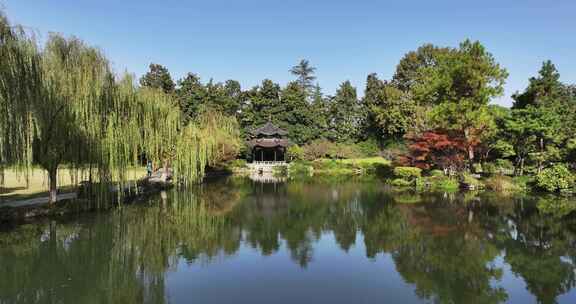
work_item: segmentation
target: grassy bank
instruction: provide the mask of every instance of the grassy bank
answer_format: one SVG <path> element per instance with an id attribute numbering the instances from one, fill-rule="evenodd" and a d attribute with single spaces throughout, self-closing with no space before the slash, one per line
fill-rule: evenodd
<path id="1" fill-rule="evenodd" d="M 291 164 L 290 173 L 292 175 L 296 175 L 307 172 L 309 174 L 336 175 L 359 175 L 369 173 L 376 173 L 377 171 L 390 166 L 391 162 L 381 157 L 371 157 L 369 158 L 339 159 L 319 159 L 312 161 L 296 161 Z"/>
<path id="2" fill-rule="evenodd" d="M 23 175 L 12 169 L 5 169 L 5 176 L 4 185 L 0 186 L 0 201 L 11 201 L 46 196 L 48 191 L 48 178 L 45 170 L 34 168 L 28 177 L 28 182 Z M 65 168 L 58 170 L 58 184 L 59 192 L 62 193 L 73 191 L 79 181 L 88 180 L 88 172 L 78 173 L 78 176 L 75 176 L 75 170 Z M 129 179 L 135 179 L 140 178 L 146 175 L 146 168 L 131 168 L 128 174 Z"/>

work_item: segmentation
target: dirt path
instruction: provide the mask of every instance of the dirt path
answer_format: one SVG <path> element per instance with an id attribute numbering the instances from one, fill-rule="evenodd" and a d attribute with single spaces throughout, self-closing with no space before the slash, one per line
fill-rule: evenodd
<path id="1" fill-rule="evenodd" d="M 49 199 L 48 195 L 44 197 L 39 197 L 27 199 L 17 200 L 6 202 L 5 203 L 1 202 L 0 203 L 0 207 L 6 207 L 4 206 L 13 207 L 21 207 L 34 205 L 38 205 L 47 204 L 49 200 Z M 66 193 L 60 194 L 58 196 L 58 200 L 71 199 L 77 198 L 77 194 L 74 192 L 70 193 Z"/>

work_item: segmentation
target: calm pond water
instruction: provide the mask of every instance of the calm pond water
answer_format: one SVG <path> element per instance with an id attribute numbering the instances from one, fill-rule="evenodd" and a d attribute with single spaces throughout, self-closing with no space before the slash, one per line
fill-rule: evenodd
<path id="1" fill-rule="evenodd" d="M 564 215 L 570 211 L 549 211 L 546 198 L 514 197 L 497 197 L 493 194 L 418 194 L 393 191 L 374 181 L 291 182 L 280 184 L 263 184 L 241 179 L 228 179 L 203 185 L 201 189 L 183 192 L 172 191 L 118 210 L 53 221 L 48 220 L 3 229 L 0 233 L 0 303 L 538 303 L 576 303 L 576 220 Z"/>

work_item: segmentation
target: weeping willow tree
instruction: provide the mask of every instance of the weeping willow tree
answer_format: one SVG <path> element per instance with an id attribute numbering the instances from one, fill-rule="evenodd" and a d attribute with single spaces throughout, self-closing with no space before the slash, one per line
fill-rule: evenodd
<path id="1" fill-rule="evenodd" d="M 126 75 L 117 81 L 107 60 L 100 50 L 87 45 L 77 38 L 65 38 L 59 35 L 51 34 L 43 50 L 36 47 L 35 41 L 21 31 L 16 31 L 2 18 L 0 93 L 2 122 L 0 126 L 0 171 L 7 165 L 15 164 L 27 172 L 32 164 L 39 164 L 48 174 L 50 203 L 57 200 L 57 184 L 58 168 L 65 163 L 75 172 L 88 172 L 90 184 L 96 182 L 107 190 L 110 183 L 118 183 L 118 189 L 124 189 L 129 178 L 126 174 L 129 167 L 138 165 L 140 154 L 165 167 L 172 167 L 178 184 L 195 183 L 203 177 L 206 165 L 213 164 L 227 155 L 238 151 L 240 144 L 236 120 L 219 113 L 207 110 L 201 112 L 196 121 L 183 125 L 180 111 L 172 97 L 159 90 L 137 87 L 132 76 Z M 118 191 L 120 199 L 123 191 Z"/>
<path id="2" fill-rule="evenodd" d="M 16 166 L 20 171 L 29 167 L 32 162 L 32 137 L 33 125 L 31 111 L 31 106 L 38 98 L 40 58 L 34 40 L 30 37 L 19 27 L 12 27 L 5 16 L 0 11 L 0 183 L 3 183 L 4 176 L 3 172 L 5 166 L 10 165 Z"/>

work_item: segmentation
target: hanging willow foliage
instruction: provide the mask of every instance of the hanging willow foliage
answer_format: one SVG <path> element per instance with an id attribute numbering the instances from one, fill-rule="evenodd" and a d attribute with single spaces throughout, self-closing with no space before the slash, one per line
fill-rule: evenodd
<path id="1" fill-rule="evenodd" d="M 179 108 L 171 95 L 166 94 L 159 90 L 137 87 L 132 76 L 126 75 L 117 82 L 112 72 L 109 62 L 98 49 L 88 46 L 75 37 L 67 39 L 58 35 L 51 35 L 44 49 L 39 51 L 34 41 L 24 33 L 14 31 L 3 17 L 0 21 L 1 38 L 0 53 L 0 101 L 2 120 L 0 124 L 0 172 L 4 166 L 14 164 L 28 169 L 34 161 L 48 171 L 50 186 L 50 201 L 56 201 L 56 184 L 58 167 L 66 163 L 76 172 L 88 172 L 89 182 L 101 185 L 99 194 L 104 194 L 110 190 L 109 185 L 114 182 L 118 189 L 125 189 L 130 178 L 126 173 L 130 167 L 139 165 L 139 158 L 143 155 L 166 168 L 172 166 L 176 182 L 185 185 L 199 181 L 204 175 L 205 167 L 238 152 L 240 145 L 237 121 L 217 112 L 203 110 L 195 121 L 184 125 Z M 119 199 L 124 191 L 118 190 Z"/>
<path id="2" fill-rule="evenodd" d="M 31 112 L 31 105 L 38 99 L 39 69 L 40 56 L 38 54 L 34 40 L 30 37 L 19 27 L 11 27 L 6 17 L 0 13 L 0 184 L 3 184 L 4 168 L 9 164 L 21 170 L 29 168 L 32 161 L 32 136 L 33 126 Z"/>

